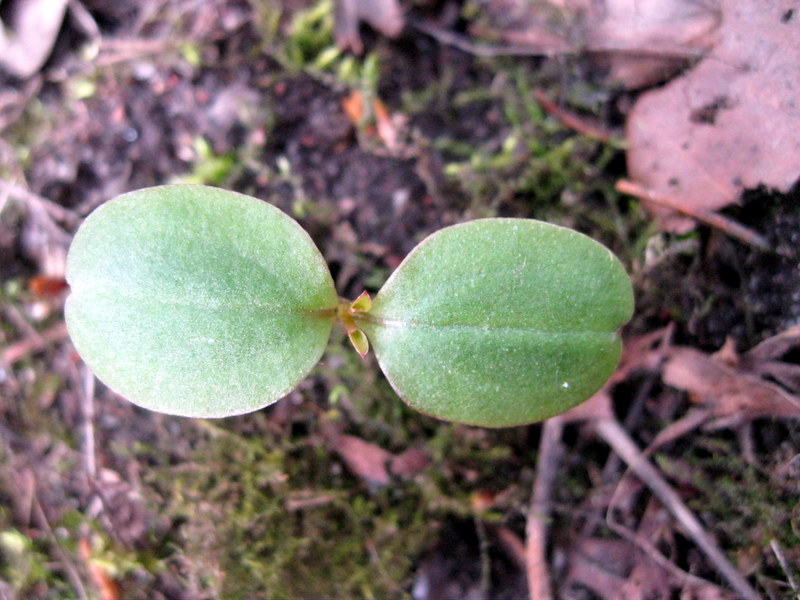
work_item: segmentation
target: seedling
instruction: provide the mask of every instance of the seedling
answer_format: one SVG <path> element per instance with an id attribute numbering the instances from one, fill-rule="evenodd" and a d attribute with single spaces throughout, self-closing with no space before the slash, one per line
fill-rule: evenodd
<path id="1" fill-rule="evenodd" d="M 329 270 L 317 247 L 298 223 L 273 206 L 248 196 L 203 186 L 171 185 L 127 193 L 99 207 L 81 226 L 70 249 L 66 274 L 72 290 L 65 309 L 68 329 L 79 354 L 106 385 L 138 405 L 169 414 L 199 417 L 222 417 L 250 412 L 269 405 L 291 391 L 320 360 L 335 321 L 339 321 L 362 357 L 372 347 L 391 386 L 412 407 L 443 420 L 493 427 L 530 423 L 558 414 L 587 399 L 606 381 L 618 361 L 621 344 L 616 330 L 630 318 L 633 306 L 631 285 L 622 265 L 606 248 L 576 231 L 533 220 L 501 218 L 482 219 L 442 229 L 416 246 L 373 299 L 365 293 L 352 302 L 338 298 Z"/>

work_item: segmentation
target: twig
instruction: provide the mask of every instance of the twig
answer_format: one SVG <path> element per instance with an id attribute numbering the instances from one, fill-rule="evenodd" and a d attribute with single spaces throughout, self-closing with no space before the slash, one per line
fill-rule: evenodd
<path id="1" fill-rule="evenodd" d="M 544 423 L 537 457 L 536 476 L 532 492 L 532 497 L 527 516 L 526 529 L 526 570 L 530 600 L 551 600 L 553 596 L 547 561 L 547 541 L 552 504 L 551 500 L 553 484 L 555 480 L 562 448 L 560 443 L 564 424 L 563 417 L 557 416 L 549 419 Z"/>
<path id="2" fill-rule="evenodd" d="M 784 572 L 796 598 L 800 599 L 800 589 L 792 571 L 791 566 L 787 560 L 785 555 L 778 541 L 773 538 L 770 542 L 770 546 Z"/>
<path id="3" fill-rule="evenodd" d="M 11 303 L 2 308 L 3 313 L 8 322 L 14 326 L 19 333 L 23 335 L 25 339 L 30 339 L 34 343 L 42 343 L 41 335 L 37 329 L 27 321 L 18 308 Z"/>
<path id="4" fill-rule="evenodd" d="M 698 428 L 711 419 L 712 415 L 710 409 L 696 409 L 692 408 L 685 415 L 660 431 L 642 453 L 649 457 L 659 448 L 676 440 L 681 437 Z"/>
<path id="5" fill-rule="evenodd" d="M 0 191 L 20 201 L 24 202 L 36 210 L 43 212 L 52 221 L 59 221 L 64 223 L 69 226 L 75 226 L 80 222 L 80 218 L 72 211 L 46 198 L 32 192 L 25 187 L 5 180 L 0 180 Z M 62 230 L 62 234 L 66 235 Z"/>
<path id="6" fill-rule="evenodd" d="M 773 250 L 768 240 L 756 232 L 727 217 L 715 212 L 698 209 L 680 199 L 656 193 L 633 181 L 622 179 L 616 183 L 616 190 L 622 193 L 628 194 L 650 203 L 665 207 L 695 219 L 718 229 L 742 242 L 768 252 Z"/>
<path id="7" fill-rule="evenodd" d="M 180 45 L 174 41 L 145 39 L 105 39 L 101 41 L 99 54 L 94 64 L 98 67 L 107 67 L 122 62 L 126 62 L 143 58 L 151 55 L 155 55 L 176 49 Z"/>
<path id="8" fill-rule="evenodd" d="M 436 27 L 423 22 L 413 21 L 412 26 L 433 38 L 441 44 L 451 46 L 468 54 L 483 57 L 516 56 L 548 56 L 557 53 L 551 45 L 534 46 L 530 45 L 496 45 L 477 43 L 468 38 L 442 28 Z"/>
<path id="9" fill-rule="evenodd" d="M 83 445 L 84 465 L 86 469 L 87 476 L 90 482 L 95 482 L 97 473 L 94 423 L 95 413 L 94 407 L 95 387 L 95 379 L 93 373 L 84 365 L 80 365 L 79 372 L 81 379 L 81 394 L 80 394 L 82 410 Z"/>
<path id="10" fill-rule="evenodd" d="M 32 353 L 42 350 L 52 343 L 60 341 L 66 338 L 68 334 L 65 322 L 59 322 L 58 324 L 42 332 L 14 343 L 6 347 L 3 351 L 1 361 L 6 364 L 12 365 L 26 356 Z"/>
<path id="11" fill-rule="evenodd" d="M 634 47 L 611 43 L 607 41 L 590 41 L 584 44 L 576 44 L 567 39 L 544 41 L 538 44 L 533 43 L 515 44 L 497 44 L 477 43 L 465 36 L 413 19 L 409 24 L 418 30 L 432 37 L 442 44 L 452 46 L 466 53 L 482 57 L 517 56 L 550 56 L 576 54 L 585 52 L 616 53 L 626 55 L 690 59 L 704 57 L 708 50 L 674 44 L 660 47 L 657 43 L 647 47 L 638 46 Z"/>
<path id="12" fill-rule="evenodd" d="M 630 430 L 636 426 L 643 413 L 646 401 L 649 396 L 655 381 L 655 376 L 651 373 L 639 388 L 624 420 L 624 427 Z M 603 487 L 613 482 L 623 463 L 618 454 L 611 452 L 608 457 L 601 472 L 600 483 Z M 602 511 L 598 505 L 598 509 L 590 511 L 581 532 L 581 536 L 588 537 L 593 535 L 597 527 L 602 522 Z M 665 345 L 666 341 L 662 340 L 661 347 Z"/>
<path id="13" fill-rule="evenodd" d="M 340 496 L 335 494 L 322 494 L 309 497 L 290 497 L 285 500 L 284 506 L 286 511 L 291 512 L 295 512 L 303 510 L 312 509 L 327 505 L 341 498 Z"/>
<path id="14" fill-rule="evenodd" d="M 728 582 L 736 594 L 745 599 L 759 599 L 759 594 L 733 566 L 712 539 L 708 536 L 699 520 L 651 463 L 645 457 L 624 428 L 614 418 L 601 418 L 593 422 L 597 432 L 628 465 L 633 472 L 643 481 L 683 527 L 686 532 L 703 551 L 719 572 Z"/>
<path id="15" fill-rule="evenodd" d="M 540 89 L 536 89 L 533 95 L 545 111 L 559 120 L 565 125 L 580 134 L 605 143 L 612 141 L 613 137 L 612 133 L 595 124 L 590 123 L 573 113 L 560 106 L 546 95 L 544 91 Z"/>
<path id="16" fill-rule="evenodd" d="M 0 213 L 1 215 L 10 197 L 10 191 L 6 189 L 0 189 Z"/>
<path id="17" fill-rule="evenodd" d="M 13 124 L 18 122 L 20 116 L 26 108 L 30 106 L 29 100 L 36 95 L 40 90 L 43 84 L 43 77 L 39 74 L 34 75 L 24 84 L 15 88 L 11 88 L 11 93 L 0 95 L 0 133 Z M 5 164 L 7 173 L 9 164 Z M 15 168 L 19 165 L 14 164 Z"/>
<path id="18" fill-rule="evenodd" d="M 69 0 L 68 4 L 72 18 L 82 31 L 89 39 L 92 45 L 97 46 L 100 42 L 102 37 L 99 26 L 94 18 L 85 6 L 78 0 Z"/>
<path id="19" fill-rule="evenodd" d="M 81 600 L 88 600 L 89 596 L 78 570 L 72 561 L 56 535 L 43 509 L 38 497 L 34 496 L 33 503 L 33 512 L 36 520 L 41 528 L 44 529 L 49 539 L 54 550 L 59 557 L 68 579 L 74 588 L 77 595 Z"/>
<path id="20" fill-rule="evenodd" d="M 613 501 L 609 506 L 607 513 L 607 523 L 610 529 L 636 546 L 658 565 L 674 576 L 679 582 L 693 584 L 702 587 L 710 587 L 719 588 L 716 584 L 685 571 L 676 565 L 662 554 L 656 547 L 656 546 L 639 533 L 632 531 L 618 522 L 611 518 Z"/>
<path id="21" fill-rule="evenodd" d="M 494 532 L 510 559 L 513 560 L 516 566 L 521 569 L 526 569 L 526 551 L 525 544 L 519 536 L 507 527 L 501 525 L 494 528 Z"/>

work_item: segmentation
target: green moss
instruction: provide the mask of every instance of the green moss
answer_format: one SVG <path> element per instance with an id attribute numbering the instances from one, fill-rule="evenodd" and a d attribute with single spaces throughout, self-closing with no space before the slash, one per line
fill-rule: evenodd
<path id="1" fill-rule="evenodd" d="M 185 465 L 164 469 L 162 485 L 171 488 L 171 516 L 184 522 L 174 542 L 175 552 L 170 561 L 190 565 L 194 571 L 185 577 L 197 587 L 226 598 L 263 597 L 399 597 L 408 586 L 411 563 L 424 546 L 429 534 L 424 518 L 419 514 L 420 496 L 411 484 L 372 492 L 342 470 L 332 453 L 308 441 L 245 436 L 211 425 L 212 436 L 198 446 L 196 459 L 188 469 Z"/>
<path id="2" fill-rule="evenodd" d="M 143 474 L 148 487 L 163 495 L 159 509 L 174 525 L 161 544 L 155 568 L 176 575 L 182 587 L 202 598 L 315 597 L 405 598 L 412 586 L 415 563 L 435 541 L 437 525 L 451 515 L 473 519 L 472 495 L 478 490 L 502 491 L 519 485 L 524 503 L 533 476 L 529 469 L 520 477 L 519 446 L 527 443 L 523 430 L 492 431 L 455 426 L 414 413 L 395 397 L 383 379 L 366 368 L 355 354 L 335 341 L 303 391 L 329 389 L 334 400 L 328 407 L 302 400 L 298 394 L 281 402 L 290 403 L 288 423 L 275 418 L 280 405 L 245 417 L 216 421 L 182 421 L 181 439 L 190 440 L 191 450 L 178 463 L 164 462 L 165 449 L 141 444 L 139 463 L 157 463 Z M 348 470 L 324 433 L 331 427 L 344 429 L 393 452 L 421 446 L 431 456 L 431 464 L 413 479 L 399 479 L 384 487 L 370 486 Z M 505 517 L 490 513 L 486 518 L 497 522 Z"/>
<path id="3" fill-rule="evenodd" d="M 38 551 L 31 539 L 16 529 L 6 529 L 0 532 L 0 579 L 8 585 L 15 596 L 24 597 L 32 592 L 32 589 L 45 580 L 47 575 L 46 556 Z"/>

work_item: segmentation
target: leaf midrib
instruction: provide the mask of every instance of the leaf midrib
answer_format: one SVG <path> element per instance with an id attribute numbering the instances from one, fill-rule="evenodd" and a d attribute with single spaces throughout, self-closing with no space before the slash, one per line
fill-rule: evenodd
<path id="1" fill-rule="evenodd" d="M 358 316 L 356 320 L 375 325 L 388 327 L 407 328 L 450 329 L 477 331 L 484 334 L 490 332 L 527 332 L 542 335 L 555 335 L 564 336 L 594 334 L 604 334 L 615 333 L 617 329 L 555 330 L 532 327 L 508 325 L 501 326 L 485 324 L 439 323 L 433 323 L 381 317 L 366 314 Z"/>
<path id="2" fill-rule="evenodd" d="M 179 298 L 162 296 L 152 293 L 134 293 L 129 289 L 116 289 L 106 286 L 90 291 L 72 290 L 73 295 L 83 297 L 95 297 L 126 300 L 132 300 L 136 303 L 179 306 L 209 311 L 218 311 L 242 309 L 256 309 L 265 310 L 273 314 L 291 314 L 305 316 L 329 317 L 332 319 L 335 314 L 336 306 L 317 308 L 293 306 L 290 302 L 286 304 L 254 300 L 246 301 L 221 301 L 216 304 L 203 303 L 199 298 Z"/>

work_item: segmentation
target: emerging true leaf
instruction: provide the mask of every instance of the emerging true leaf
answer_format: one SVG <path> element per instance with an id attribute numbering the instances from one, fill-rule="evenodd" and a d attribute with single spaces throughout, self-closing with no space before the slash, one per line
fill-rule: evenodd
<path id="1" fill-rule="evenodd" d="M 536 221 L 515 219 L 486 219 L 446 228 L 430 236 L 412 251 L 376 296 L 370 311 L 356 318 L 359 327 L 367 333 L 380 364 L 396 392 L 414 408 L 442 419 L 485 426 L 504 426 L 534 422 L 558 414 L 589 398 L 609 378 L 618 360 L 621 346 L 616 332 L 631 316 L 633 305 L 631 284 L 622 266 L 609 250 L 576 231 Z"/>
<path id="2" fill-rule="evenodd" d="M 338 301 L 329 271 L 314 243 L 295 221 L 271 205 L 251 197 L 208 187 L 175 185 L 152 188 L 126 194 L 101 206 L 86 220 L 76 235 L 68 257 L 67 278 L 72 290 L 65 309 L 68 328 L 76 349 L 98 377 L 114 390 L 141 406 L 172 414 L 205 417 L 218 417 L 248 412 L 271 403 L 288 393 L 318 361 L 328 340 Z"/>
<path id="3" fill-rule="evenodd" d="M 348 337 L 355 350 L 356 350 L 363 359 L 366 356 L 369 350 L 369 343 L 368 339 L 361 329 L 355 329 L 347 333 Z"/>

